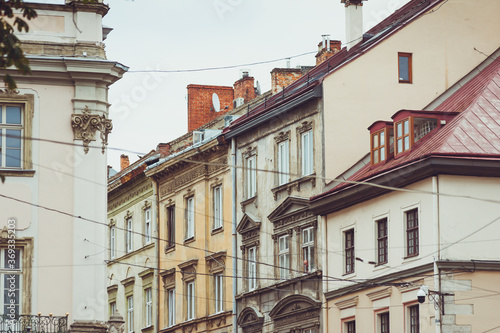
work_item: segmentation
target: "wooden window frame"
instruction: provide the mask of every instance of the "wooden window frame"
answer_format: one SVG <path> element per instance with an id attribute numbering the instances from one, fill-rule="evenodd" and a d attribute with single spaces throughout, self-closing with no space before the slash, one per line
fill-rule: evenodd
<path id="1" fill-rule="evenodd" d="M 419 255 L 419 215 L 418 208 L 415 208 L 404 211 L 405 220 L 406 240 L 406 258 L 415 257 Z M 411 221 L 414 224 L 410 225 Z M 410 218 L 411 215 L 414 218 Z"/>
<path id="2" fill-rule="evenodd" d="M 404 52 L 398 52 L 398 82 L 401 83 L 413 84 L 412 71 L 412 53 Z M 408 80 L 402 79 L 400 75 L 401 71 L 400 60 L 402 58 L 407 58 L 408 60 Z"/>
<path id="3" fill-rule="evenodd" d="M 413 117 L 407 117 L 395 123 L 394 128 L 394 137 L 395 147 L 394 151 L 395 155 L 402 154 L 410 150 L 413 144 L 414 139 L 413 126 Z M 408 133 L 405 133 L 405 128 L 404 123 L 408 120 Z M 401 151 L 399 151 L 399 140 L 401 140 L 403 146 Z M 401 130 L 402 128 L 401 135 L 400 137 L 398 130 L 398 125 L 401 124 Z M 408 146 L 406 146 L 405 142 L 405 138 L 408 138 Z"/>
<path id="4" fill-rule="evenodd" d="M 344 271 L 345 269 L 345 274 L 351 274 L 355 272 L 355 246 L 354 233 L 354 229 L 351 229 L 344 231 L 344 246 L 345 264 Z M 351 237 L 351 239 L 349 239 L 349 234 Z"/>
<path id="5" fill-rule="evenodd" d="M 389 311 L 385 311 L 377 314 L 379 321 L 378 319 L 377 328 L 377 332 L 380 333 L 390 333 L 390 315 Z M 386 322 L 383 321 L 386 319 Z"/>
<path id="6" fill-rule="evenodd" d="M 388 263 L 388 220 L 386 217 L 380 219 L 376 221 L 377 233 L 377 265 L 385 264 Z M 382 228 L 383 232 L 381 234 L 381 225 L 386 227 Z"/>
<path id="7" fill-rule="evenodd" d="M 386 161 L 388 157 L 388 140 L 389 138 L 387 129 L 383 129 L 376 132 L 371 135 L 371 157 L 372 165 L 375 165 Z M 380 142 L 381 134 L 385 135 L 384 136 L 384 142 L 382 145 Z M 379 154 L 378 155 L 378 161 L 375 161 L 375 153 Z M 377 146 L 375 146 L 374 141 L 375 137 L 377 141 Z"/>
<path id="8" fill-rule="evenodd" d="M 170 249 L 175 247 L 175 205 L 171 205 L 167 207 L 166 208 L 166 221 L 167 219 L 166 231 L 167 235 L 166 240 L 166 249 Z"/>

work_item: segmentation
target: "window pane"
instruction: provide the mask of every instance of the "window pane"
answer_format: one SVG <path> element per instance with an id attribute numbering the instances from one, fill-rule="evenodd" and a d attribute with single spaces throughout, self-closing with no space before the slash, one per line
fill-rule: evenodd
<path id="1" fill-rule="evenodd" d="M 380 145 L 384 145 L 385 143 L 385 132 L 382 131 L 380 134 Z"/>
<path id="2" fill-rule="evenodd" d="M 406 120 L 404 122 L 404 134 L 407 135 L 409 134 L 409 122 L 410 121 Z"/>
<path id="3" fill-rule="evenodd" d="M 21 124 L 21 107 L 17 106 L 7 106 L 6 109 L 6 123 L 9 124 Z"/>
<path id="4" fill-rule="evenodd" d="M 373 151 L 373 157 L 374 163 L 378 163 L 379 161 L 379 152 L 380 151 L 377 150 Z"/>
<path id="5" fill-rule="evenodd" d="M 373 147 L 376 148 L 378 147 L 379 140 L 378 139 L 378 135 L 376 134 L 374 135 L 373 136 Z"/>
<path id="6" fill-rule="evenodd" d="M 4 314 L 8 314 L 11 313 L 11 309 L 9 308 L 10 304 L 14 304 L 14 310 L 16 315 L 19 314 L 20 294 L 20 275 L 12 274 L 4 274 Z"/>
<path id="7" fill-rule="evenodd" d="M 406 56 L 399 56 L 399 80 L 402 81 L 409 81 L 410 77 L 409 76 L 409 58 Z"/>
<path id="8" fill-rule="evenodd" d="M 385 147 L 381 147 L 383 148 L 380 148 L 380 160 L 383 161 L 385 160 Z"/>
<path id="9" fill-rule="evenodd" d="M 4 268 L 7 269 L 13 270 L 14 269 L 19 269 L 21 260 L 20 259 L 20 254 L 21 254 L 19 249 L 5 249 L 4 252 Z"/>
<path id="10" fill-rule="evenodd" d="M 397 149 L 398 153 L 402 152 L 403 150 L 403 141 L 402 139 L 398 139 L 397 142 Z"/>
<path id="11" fill-rule="evenodd" d="M 9 167 L 20 167 L 21 165 L 21 150 L 19 149 L 7 149 L 6 152 L 6 166 Z"/>
<path id="12" fill-rule="evenodd" d="M 401 137 L 402 135 L 402 123 L 398 123 L 397 126 L 397 137 Z"/>

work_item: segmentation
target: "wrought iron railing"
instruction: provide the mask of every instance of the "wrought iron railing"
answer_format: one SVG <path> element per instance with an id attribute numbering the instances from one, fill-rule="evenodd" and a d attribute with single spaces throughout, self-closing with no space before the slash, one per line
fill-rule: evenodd
<path id="1" fill-rule="evenodd" d="M 68 332 L 68 316 L 52 316 L 30 315 L 8 315 L 2 314 L 0 317 L 0 333 L 26 333 L 30 332 L 35 333 L 64 333 Z"/>

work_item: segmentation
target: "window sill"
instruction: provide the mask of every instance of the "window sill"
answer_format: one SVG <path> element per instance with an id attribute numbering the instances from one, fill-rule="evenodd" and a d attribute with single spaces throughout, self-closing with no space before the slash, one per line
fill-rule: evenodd
<path id="1" fill-rule="evenodd" d="M 389 268 L 388 261 L 387 263 L 383 263 L 375 265 L 373 271 L 378 271 Z"/>
<path id="2" fill-rule="evenodd" d="M 410 262 L 412 262 L 420 259 L 419 255 L 414 255 L 410 256 L 407 256 L 403 258 L 403 263 Z"/>
<path id="3" fill-rule="evenodd" d="M 353 273 L 345 273 L 341 276 L 345 279 L 350 278 L 352 278 L 356 276 L 356 272 L 351 272 Z"/>
<path id="4" fill-rule="evenodd" d="M 188 238 L 184 240 L 184 244 L 188 244 L 193 242 L 195 241 L 195 237 L 194 236 L 189 238 Z"/>
<path id="5" fill-rule="evenodd" d="M 224 230 L 223 227 L 219 227 L 211 230 L 211 234 L 212 236 L 220 233 L 223 233 Z"/>
<path id="6" fill-rule="evenodd" d="M 154 325 L 150 325 L 141 329 L 142 332 L 152 331 L 154 329 Z"/>
<path id="7" fill-rule="evenodd" d="M 165 254 L 175 251 L 175 245 L 170 246 L 168 245 L 166 246 L 165 247 Z"/>
<path id="8" fill-rule="evenodd" d="M 35 170 L 31 170 L 13 169 L 0 169 L 0 175 L 7 177 L 33 177 L 35 173 Z"/>

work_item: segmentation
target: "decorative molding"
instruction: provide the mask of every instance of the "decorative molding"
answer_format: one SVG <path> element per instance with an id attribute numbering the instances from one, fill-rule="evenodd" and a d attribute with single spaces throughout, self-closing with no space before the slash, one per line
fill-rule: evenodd
<path id="1" fill-rule="evenodd" d="M 149 208 L 151 208 L 152 204 L 152 202 L 147 200 L 145 200 L 144 205 L 142 207 L 143 210 L 145 210 Z"/>
<path id="2" fill-rule="evenodd" d="M 125 279 L 121 281 L 122 285 L 124 285 L 126 287 L 130 286 L 130 285 L 135 283 L 135 277 L 133 276 L 130 277 Z"/>
<path id="3" fill-rule="evenodd" d="M 208 264 L 210 274 L 222 273 L 225 269 L 225 265 L 226 251 L 222 251 L 217 253 L 207 255 L 205 258 Z"/>
<path id="4" fill-rule="evenodd" d="M 140 187 L 133 191 L 128 191 L 123 193 L 125 194 L 120 195 L 113 199 L 108 203 L 108 211 L 112 211 L 117 208 L 128 202 L 131 202 L 134 198 L 139 196 L 150 189 L 152 189 L 152 185 L 153 186 L 152 182 L 149 182 L 143 186 Z"/>
<path id="5" fill-rule="evenodd" d="M 333 303 L 340 309 L 340 310 L 355 306 L 357 305 L 359 300 L 359 296 L 357 296 L 341 301 Z"/>
<path id="6" fill-rule="evenodd" d="M 160 186 L 159 191 L 160 197 L 164 197 L 175 190 L 196 179 L 202 176 L 207 174 L 207 170 L 206 166 L 202 165 L 197 167 L 196 167 L 190 171 L 175 177 L 174 179 Z"/>
<path id="7" fill-rule="evenodd" d="M 253 146 L 247 146 L 242 152 L 243 157 L 246 158 L 253 156 L 257 154 L 257 148 L 256 146 L 252 147 Z"/>
<path id="8" fill-rule="evenodd" d="M 105 115 L 92 114 L 87 105 L 86 105 L 81 114 L 72 114 L 71 123 L 74 134 L 74 140 L 82 140 L 85 154 L 88 154 L 90 141 L 96 141 L 95 135 L 97 130 L 100 132 L 100 136 L 102 143 L 102 152 L 104 155 L 105 148 L 108 144 L 108 135 L 111 131 L 113 127 L 111 119 L 107 119 Z"/>
<path id="9" fill-rule="evenodd" d="M 181 270 L 182 278 L 182 280 L 187 282 L 190 281 L 194 280 L 196 277 L 196 268 L 198 261 L 198 259 L 194 259 L 187 261 L 178 265 L 178 266 Z"/>
<path id="10" fill-rule="evenodd" d="M 108 226 L 111 227 L 117 226 L 116 225 L 116 219 L 112 218 L 109 220 Z"/>
<path id="11" fill-rule="evenodd" d="M 372 301 L 387 297 L 390 297 L 392 293 L 392 288 L 390 285 L 389 287 L 379 290 L 372 292 L 366 294 L 368 298 Z"/>
<path id="12" fill-rule="evenodd" d="M 297 127 L 296 130 L 299 134 L 301 134 L 307 131 L 312 130 L 313 126 L 313 120 L 309 121 L 305 120 L 307 121 L 303 121 L 300 126 Z"/>
<path id="13" fill-rule="evenodd" d="M 279 143 L 290 139 L 290 132 L 289 130 L 285 132 L 283 131 L 280 132 L 274 137 L 275 143 Z"/>
<path id="14" fill-rule="evenodd" d="M 163 283 L 163 286 L 165 290 L 175 288 L 175 272 L 176 274 L 175 268 L 173 268 L 160 273 Z"/>

